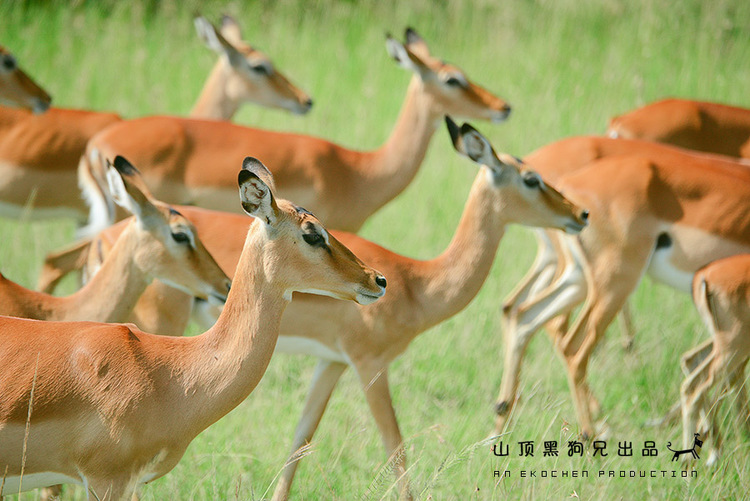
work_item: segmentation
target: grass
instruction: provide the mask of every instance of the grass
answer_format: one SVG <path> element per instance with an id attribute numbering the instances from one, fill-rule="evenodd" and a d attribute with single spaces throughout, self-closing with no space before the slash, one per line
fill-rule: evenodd
<path id="1" fill-rule="evenodd" d="M 58 106 L 117 111 L 128 117 L 162 113 L 187 114 L 215 58 L 194 35 L 190 17 L 197 8 L 214 20 L 225 10 L 240 19 L 247 39 L 268 53 L 281 69 L 313 96 L 316 106 L 304 119 L 248 106 L 235 117 L 239 123 L 319 135 L 356 148 L 374 148 L 385 140 L 397 116 L 409 76 L 388 58 L 384 49 L 385 31 L 400 36 L 407 25 L 415 26 L 438 56 L 461 66 L 472 79 L 507 99 L 515 107 L 510 121 L 502 126 L 475 123 L 500 150 L 519 155 L 567 135 L 603 132 L 610 117 L 663 96 L 690 97 L 750 106 L 750 4 L 740 0 L 687 0 L 669 5 L 654 0 L 454 1 L 373 2 L 280 0 L 276 2 L 109 2 L 5 2 L 0 5 L 1 42 L 14 51 L 22 65 L 51 92 Z M 516 456 L 518 440 L 536 440 L 535 458 L 496 458 L 482 441 L 492 427 L 492 405 L 503 369 L 498 307 L 533 259 L 534 245 L 526 230 L 514 229 L 507 234 L 485 287 L 466 311 L 425 334 L 390 368 L 393 398 L 406 444 L 413 489 L 420 499 L 560 498 L 601 499 L 741 499 L 750 490 L 747 437 L 726 422 L 726 453 L 716 468 L 698 464 L 698 479 L 597 477 L 598 470 L 674 470 L 664 449 L 666 441 L 679 442 L 680 425 L 653 430 L 641 428 L 644 421 L 667 410 L 679 393 L 678 355 L 706 336 L 688 297 L 646 281 L 635 294 L 633 303 L 638 334 L 633 352 L 622 352 L 615 327 L 594 355 L 589 379 L 612 429 L 608 458 L 570 458 L 564 445 L 577 434 L 563 369 L 543 335 L 531 343 L 522 378 L 522 398 L 505 442 Z M 196 439 L 177 468 L 143 490 L 143 499 L 259 499 L 270 496 L 276 475 L 284 463 L 314 365 L 309 357 L 277 356 L 257 390 L 242 405 Z M 379 435 L 351 370 L 343 378 L 295 480 L 293 492 L 297 499 L 373 499 L 395 497 Z M 405 255 L 429 258 L 444 249 L 454 231 L 476 169 L 454 154 L 443 131 L 438 132 L 415 183 L 367 223 L 362 235 Z M 73 224 L 67 221 L 39 223 L 0 221 L 0 270 L 28 287 L 34 285 L 43 254 L 72 240 Z M 520 478 L 521 470 L 590 470 L 590 478 Z M 540 458 L 543 440 L 559 440 L 560 458 Z M 659 458 L 639 457 L 643 440 L 657 441 Z M 616 457 L 617 441 L 633 441 L 634 458 Z M 498 480 L 493 470 L 510 470 L 512 477 Z M 67 497 L 84 499 L 83 490 L 71 488 Z"/>

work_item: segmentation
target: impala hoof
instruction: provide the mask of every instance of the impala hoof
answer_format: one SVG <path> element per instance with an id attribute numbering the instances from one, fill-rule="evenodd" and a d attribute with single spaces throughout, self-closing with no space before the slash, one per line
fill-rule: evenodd
<path id="1" fill-rule="evenodd" d="M 510 405 L 507 401 L 504 401 L 497 403 L 495 407 L 495 412 L 497 415 L 504 416 L 507 414 L 510 409 Z"/>

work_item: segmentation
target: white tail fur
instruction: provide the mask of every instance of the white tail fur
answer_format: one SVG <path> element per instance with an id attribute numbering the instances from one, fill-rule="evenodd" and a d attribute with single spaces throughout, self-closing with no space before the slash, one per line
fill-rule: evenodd
<path id="1" fill-rule="evenodd" d="M 78 169 L 79 186 L 83 197 L 89 207 L 89 217 L 88 224 L 77 231 L 77 236 L 81 238 L 94 236 L 107 227 L 114 223 L 115 217 L 115 208 L 113 200 L 108 196 L 109 192 L 106 177 L 106 163 L 100 152 L 95 148 L 81 156 Z"/>

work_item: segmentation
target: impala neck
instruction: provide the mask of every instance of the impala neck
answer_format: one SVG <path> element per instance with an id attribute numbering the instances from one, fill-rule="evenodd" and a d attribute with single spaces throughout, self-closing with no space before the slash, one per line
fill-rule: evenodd
<path id="1" fill-rule="evenodd" d="M 31 113 L 25 110 L 0 105 L 0 131 L 14 126 L 19 121 L 31 116 Z"/>
<path id="2" fill-rule="evenodd" d="M 231 99 L 228 95 L 226 90 L 229 73 L 230 71 L 226 62 L 220 59 L 216 64 L 210 74 L 200 94 L 196 103 L 190 113 L 190 117 L 195 118 L 221 120 L 230 121 L 238 110 L 240 105 L 236 100 Z"/>
<path id="3" fill-rule="evenodd" d="M 491 269 L 500 242 L 509 221 L 503 215 L 503 203 L 499 203 L 497 190 L 487 179 L 488 174 L 483 167 L 474 183 L 456 232 L 449 246 L 441 255 L 417 268 L 420 276 L 416 278 L 421 287 L 412 289 L 421 291 L 415 304 L 423 305 L 423 316 L 426 328 L 437 324 L 451 317 L 467 306 L 480 290 Z"/>
<path id="4" fill-rule="evenodd" d="M 267 367 L 275 348 L 282 314 L 288 303 L 281 289 L 268 281 L 263 264 L 264 246 L 260 237 L 265 231 L 260 222 L 254 222 L 250 229 L 234 276 L 232 288 L 222 312 L 214 326 L 196 339 L 198 343 L 187 368 L 187 381 L 205 401 L 193 409 L 194 413 L 186 426 L 197 426 L 200 431 L 237 406 L 247 397 L 259 382 Z"/>
<path id="5" fill-rule="evenodd" d="M 370 200 L 381 206 L 395 197 L 413 180 L 424 158 L 432 136 L 440 125 L 443 115 L 437 110 L 432 97 L 425 92 L 424 85 L 419 77 L 413 76 L 409 86 L 398 120 L 385 144 L 378 149 L 368 154 L 360 167 L 361 176 L 377 184 L 377 191 L 370 188 L 376 184 L 365 183 L 368 196 L 362 200 Z"/>
<path id="6" fill-rule="evenodd" d="M 70 296 L 58 298 L 58 311 L 66 316 L 65 320 L 86 320 L 102 322 L 125 322 L 138 300 L 151 281 L 151 277 L 147 276 L 134 262 L 134 256 L 139 250 L 138 239 L 132 234 L 138 230 L 135 223 L 131 223 L 122 233 L 100 268 L 85 286 Z"/>

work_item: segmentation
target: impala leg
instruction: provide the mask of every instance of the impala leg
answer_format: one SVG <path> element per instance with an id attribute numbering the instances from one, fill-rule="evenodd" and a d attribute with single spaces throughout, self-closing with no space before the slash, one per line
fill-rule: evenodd
<path id="1" fill-rule="evenodd" d="M 62 485 L 57 485 L 51 486 L 40 489 L 40 499 L 43 501 L 51 501 L 60 500 L 63 488 Z"/>
<path id="2" fill-rule="evenodd" d="M 713 338 L 710 338 L 693 348 L 683 354 L 680 360 L 680 364 L 682 371 L 685 376 L 689 376 L 709 354 L 713 348 Z M 682 402 L 679 398 L 662 417 L 649 420 L 644 424 L 647 426 L 652 426 L 656 427 L 670 424 L 681 418 L 682 414 Z"/>
<path id="3" fill-rule="evenodd" d="M 95 500 L 102 501 L 131 501 L 135 493 L 136 487 L 135 483 L 131 478 L 124 478 L 93 479 L 89 478 L 89 485 L 88 483 L 89 492 Z"/>
<path id="4" fill-rule="evenodd" d="M 681 392 L 683 431 L 683 444 L 684 448 L 690 448 L 692 444 L 694 433 L 699 432 L 705 440 L 706 430 L 698 430 L 699 426 L 698 420 L 700 412 L 704 411 L 706 395 L 714 383 L 714 363 L 717 359 L 715 351 L 712 351 L 684 380 L 681 386 Z M 702 426 L 708 426 L 707 419 L 703 419 Z"/>
<path id="5" fill-rule="evenodd" d="M 750 405 L 747 394 L 745 382 L 745 372 L 747 360 L 738 366 L 729 379 L 729 387 L 734 390 L 735 400 L 734 404 L 737 415 L 738 425 L 748 430 L 750 427 Z"/>
<path id="6" fill-rule="evenodd" d="M 300 448 L 310 443 L 329 401 L 330 397 L 347 365 L 322 359 L 317 364 L 302 415 L 296 429 L 290 455 L 283 469 L 273 495 L 273 500 L 284 500 L 288 499 L 292 483 L 298 464 L 302 457 L 299 453 Z"/>
<path id="7" fill-rule="evenodd" d="M 535 295 L 540 289 L 545 287 L 552 283 L 555 276 L 559 265 L 558 260 L 558 256 L 555 251 L 554 240 L 546 230 L 533 229 L 537 242 L 537 254 L 533 263 L 529 270 L 512 292 L 508 295 L 504 301 L 502 309 L 505 315 L 512 311 L 530 296 Z"/>
<path id="8" fill-rule="evenodd" d="M 634 343 L 635 331 L 633 323 L 632 313 L 629 300 L 623 304 L 619 317 L 622 334 L 622 346 L 627 351 L 631 351 Z"/>
<path id="9" fill-rule="evenodd" d="M 587 299 L 573 327 L 556 346 L 566 363 L 569 382 L 582 434 L 586 437 L 593 437 L 595 433 L 592 410 L 590 404 L 594 397 L 586 381 L 588 362 L 594 349 L 615 317 L 639 282 L 650 255 L 650 249 L 640 246 L 632 249 L 615 250 L 611 252 L 599 251 L 591 259 L 591 264 L 588 268 L 587 282 L 591 284 Z M 582 255 L 580 246 L 576 255 Z"/>
<path id="10" fill-rule="evenodd" d="M 399 493 L 399 498 L 412 500 L 406 470 L 406 457 L 402 437 L 392 403 L 387 374 L 387 366 L 383 364 L 375 364 L 366 368 L 358 368 L 358 374 L 365 393 L 368 405 L 380 432 L 381 438 L 398 483 Z"/>
<path id="11" fill-rule="evenodd" d="M 575 261 L 569 261 L 566 266 L 565 270 L 558 280 L 539 295 L 528 300 L 516 310 L 510 318 L 504 318 L 505 345 L 505 361 L 501 386 L 496 405 L 495 435 L 502 433 L 515 400 L 519 381 L 521 364 L 525 351 L 532 336 L 540 327 L 559 315 L 565 315 L 584 299 L 586 291 L 585 278 L 581 269 Z"/>

